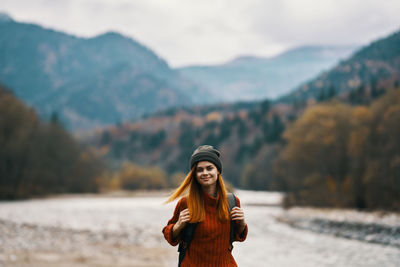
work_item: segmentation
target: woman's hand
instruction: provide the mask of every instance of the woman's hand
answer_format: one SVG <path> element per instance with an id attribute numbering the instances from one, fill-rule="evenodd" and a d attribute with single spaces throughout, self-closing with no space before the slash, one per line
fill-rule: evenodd
<path id="1" fill-rule="evenodd" d="M 190 216 L 189 211 L 188 209 L 185 209 L 180 212 L 178 220 L 173 227 L 173 237 L 176 238 L 179 234 L 181 231 L 186 225 L 190 220 Z"/>
<path id="2" fill-rule="evenodd" d="M 241 233 L 244 231 L 246 224 L 245 219 L 244 212 L 242 208 L 236 206 L 236 207 L 233 208 L 231 212 L 231 220 L 234 220 L 239 222 L 239 233 Z"/>
<path id="3" fill-rule="evenodd" d="M 182 226 L 182 229 L 186 224 L 186 223 L 190 221 L 190 217 L 189 210 L 187 209 L 185 209 L 181 211 L 177 222 L 178 226 Z"/>

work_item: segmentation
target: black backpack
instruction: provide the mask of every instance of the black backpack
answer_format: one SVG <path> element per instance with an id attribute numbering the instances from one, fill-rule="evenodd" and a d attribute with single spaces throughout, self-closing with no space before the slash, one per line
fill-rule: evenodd
<path id="1" fill-rule="evenodd" d="M 183 260 L 186 254 L 186 252 L 193 238 L 194 232 L 196 228 L 197 224 L 198 223 L 188 223 L 186 227 L 182 230 L 181 237 L 181 241 L 178 248 L 179 256 L 179 262 L 178 267 L 180 267 Z M 233 193 L 228 193 L 227 196 L 229 207 L 229 211 L 231 211 L 237 204 L 235 196 Z M 232 243 L 233 243 L 235 233 L 234 229 L 235 225 L 235 222 L 231 220 L 230 223 L 230 251 L 232 251 L 233 247 Z"/>

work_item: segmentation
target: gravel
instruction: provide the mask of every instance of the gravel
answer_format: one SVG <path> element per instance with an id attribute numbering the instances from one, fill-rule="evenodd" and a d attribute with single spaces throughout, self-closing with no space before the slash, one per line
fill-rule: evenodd
<path id="1" fill-rule="evenodd" d="M 355 210 L 345 209 L 329 209 L 307 208 L 294 208 L 287 210 L 277 217 L 277 220 L 298 229 L 309 230 L 314 232 L 332 235 L 345 238 L 391 246 L 400 248 L 400 214 L 393 212 L 363 212 Z"/>

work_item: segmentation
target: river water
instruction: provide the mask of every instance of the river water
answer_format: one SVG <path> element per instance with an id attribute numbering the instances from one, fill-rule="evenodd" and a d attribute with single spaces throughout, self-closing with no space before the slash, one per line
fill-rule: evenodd
<path id="1" fill-rule="evenodd" d="M 393 247 L 357 241 L 295 229 L 285 224 L 278 222 L 275 218 L 283 212 L 279 206 L 273 205 L 279 203 L 281 195 L 275 193 L 242 191 L 236 192 L 241 200 L 249 228 L 249 233 L 246 241 L 242 243 L 234 243 L 233 254 L 239 266 L 245 267 L 286 266 L 400 266 L 400 249 Z M 28 224 L 46 227 L 55 227 L 61 229 L 86 230 L 97 232 L 127 233 L 131 235 L 131 242 L 144 247 L 153 248 L 158 247 L 166 251 L 170 256 L 170 260 L 163 263 L 162 266 L 175 266 L 177 254 L 176 247 L 169 246 L 163 238 L 161 230 L 171 216 L 176 202 L 164 205 L 165 196 L 108 197 L 104 196 L 74 196 L 68 197 L 9 202 L 0 202 L 0 220 L 8 221 L 20 224 Z"/>

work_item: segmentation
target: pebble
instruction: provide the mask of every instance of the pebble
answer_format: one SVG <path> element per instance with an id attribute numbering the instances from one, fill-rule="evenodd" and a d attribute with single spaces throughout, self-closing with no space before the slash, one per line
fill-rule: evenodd
<path id="1" fill-rule="evenodd" d="M 306 208 L 296 208 L 292 210 L 289 209 L 277 218 L 280 221 L 299 229 L 309 230 L 314 232 L 332 235 L 345 238 L 391 246 L 400 248 L 400 216 L 397 214 L 389 214 L 386 216 L 379 216 L 375 213 L 369 213 L 354 211 L 348 211 L 330 210 L 329 212 L 318 209 Z M 340 212 L 341 216 L 334 216 Z"/>

